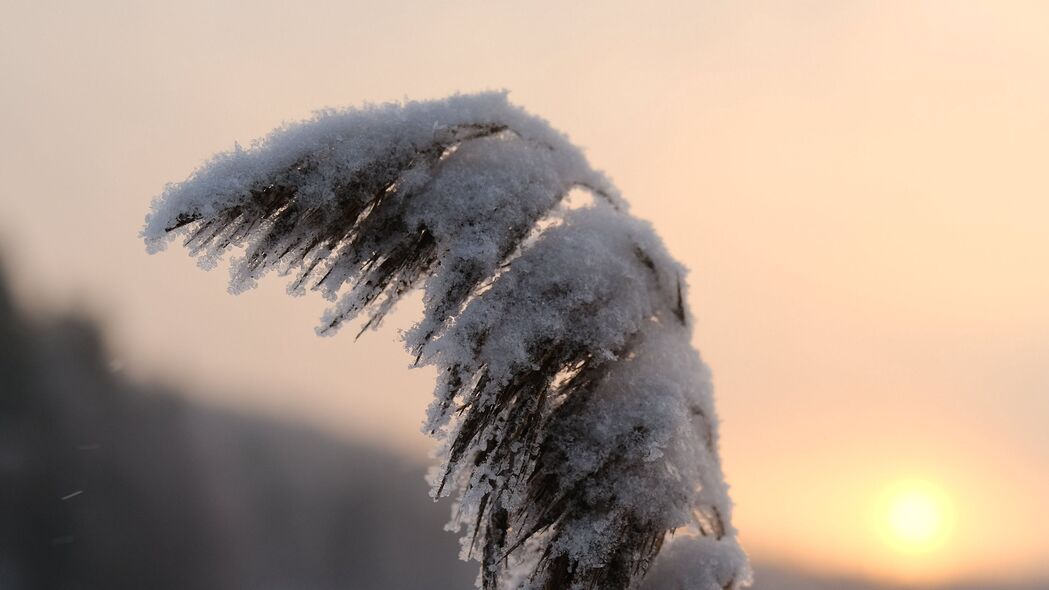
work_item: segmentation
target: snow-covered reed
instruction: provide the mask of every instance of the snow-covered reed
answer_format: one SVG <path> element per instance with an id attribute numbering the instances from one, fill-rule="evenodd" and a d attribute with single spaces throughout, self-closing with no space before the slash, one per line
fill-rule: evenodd
<path id="1" fill-rule="evenodd" d="M 422 287 L 426 312 L 404 338 L 417 363 L 435 365 L 441 374 L 424 428 L 443 441 L 442 462 L 432 475 L 433 495 L 457 495 L 451 526 L 463 535 L 463 555 L 482 561 L 479 583 L 485 588 L 636 588 L 647 582 L 652 587 L 720 590 L 748 586 L 751 573 L 730 521 L 731 506 L 718 458 L 717 429 L 709 372 L 692 346 L 683 268 L 671 258 L 649 225 L 630 216 L 616 188 L 559 131 L 508 102 L 505 93 L 482 93 L 439 100 L 320 112 L 306 122 L 283 126 L 252 146 L 217 155 L 183 182 L 168 186 L 155 203 L 142 234 L 153 252 L 178 234 L 191 252 L 210 265 L 232 248 L 243 247 L 243 255 L 232 262 L 232 291 L 247 289 L 271 269 L 291 275 L 290 293 L 318 290 L 335 302 L 317 329 L 327 335 L 364 312 L 362 330 L 376 326 L 405 292 Z M 590 204 L 576 208 L 564 204 L 574 190 L 590 194 Z"/>

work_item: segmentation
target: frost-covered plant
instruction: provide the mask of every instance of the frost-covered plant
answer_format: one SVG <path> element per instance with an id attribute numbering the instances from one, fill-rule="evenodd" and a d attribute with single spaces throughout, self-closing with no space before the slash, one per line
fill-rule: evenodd
<path id="1" fill-rule="evenodd" d="M 244 246 L 244 255 L 232 262 L 232 291 L 247 289 L 272 268 L 291 275 L 290 293 L 316 289 L 335 301 L 317 330 L 326 335 L 366 311 L 361 330 L 376 326 L 397 301 L 415 286 L 423 288 L 425 314 L 404 338 L 416 362 L 437 366 L 440 376 L 424 429 L 442 441 L 443 464 L 432 474 L 433 496 L 457 495 L 451 527 L 462 533 L 463 555 L 482 561 L 479 583 L 483 588 L 624 588 L 648 587 L 708 590 L 749 586 L 750 571 L 730 521 L 730 505 L 717 454 L 717 429 L 708 370 L 690 344 L 691 320 L 685 301 L 684 273 L 647 224 L 632 218 L 614 185 L 588 165 L 581 152 L 543 121 L 508 103 L 504 93 L 483 93 L 439 100 L 320 112 L 307 122 L 284 126 L 249 148 L 219 154 L 181 183 L 168 186 L 148 216 L 143 236 L 154 252 L 176 234 L 209 265 L 231 248 Z M 569 207 L 566 196 L 577 189 L 592 196 L 589 205 Z"/>

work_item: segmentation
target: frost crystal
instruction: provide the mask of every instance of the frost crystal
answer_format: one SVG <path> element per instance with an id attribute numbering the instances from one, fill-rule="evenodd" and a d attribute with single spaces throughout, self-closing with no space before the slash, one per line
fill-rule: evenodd
<path id="1" fill-rule="evenodd" d="M 726 589 L 749 586 L 750 570 L 730 522 L 731 505 L 717 455 L 717 428 L 708 371 L 693 348 L 681 266 L 672 259 L 648 225 L 631 217 L 615 186 L 588 165 L 581 152 L 545 122 L 508 103 L 504 93 L 487 93 L 430 101 L 321 112 L 308 121 L 282 127 L 251 147 L 217 155 L 185 181 L 168 187 L 154 205 L 142 235 L 153 252 L 178 233 L 190 251 L 210 265 L 232 247 L 245 247 L 244 256 L 232 261 L 232 291 L 247 289 L 271 269 L 292 275 L 289 292 L 317 289 L 335 302 L 317 330 L 325 335 L 364 312 L 363 330 L 377 325 L 403 294 L 420 285 L 424 291 L 425 317 L 405 335 L 406 345 L 418 362 L 436 366 L 441 374 L 424 429 L 443 441 L 443 464 L 432 473 L 433 495 L 457 495 L 451 528 L 463 533 L 464 556 L 480 559 L 482 588 L 657 588 Z M 593 203 L 573 209 L 564 203 L 573 190 L 590 192 Z"/>

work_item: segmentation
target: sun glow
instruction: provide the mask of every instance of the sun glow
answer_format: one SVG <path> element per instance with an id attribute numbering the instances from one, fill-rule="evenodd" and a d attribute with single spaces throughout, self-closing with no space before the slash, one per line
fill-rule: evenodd
<path id="1" fill-rule="evenodd" d="M 887 488 L 878 511 L 878 524 L 883 539 L 895 552 L 913 555 L 926 554 L 941 548 L 949 539 L 954 527 L 954 513 L 951 499 L 943 490 L 930 482 L 919 480 L 910 480 L 896 483 Z"/>

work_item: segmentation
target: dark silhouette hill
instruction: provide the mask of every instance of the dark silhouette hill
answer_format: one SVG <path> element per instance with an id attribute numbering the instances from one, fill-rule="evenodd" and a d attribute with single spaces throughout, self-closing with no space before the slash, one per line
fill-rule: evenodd
<path id="1" fill-rule="evenodd" d="M 132 385 L 110 370 L 99 331 L 84 319 L 68 318 L 30 322 L 21 317 L 4 288 L 0 289 L 0 589 L 126 589 L 432 589 L 472 587 L 475 569 L 458 560 L 456 538 L 442 530 L 449 508 L 428 501 L 422 467 L 385 452 L 325 438 L 306 429 L 194 405 L 163 388 Z"/>

